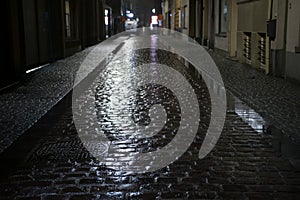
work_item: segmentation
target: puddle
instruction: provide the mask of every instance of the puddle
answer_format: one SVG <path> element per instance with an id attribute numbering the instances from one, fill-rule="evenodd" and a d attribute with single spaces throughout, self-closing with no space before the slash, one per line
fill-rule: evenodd
<path id="1" fill-rule="evenodd" d="M 290 138 L 281 130 L 277 128 L 266 120 L 258 113 L 253 109 L 234 95 L 227 91 L 228 107 L 228 111 L 234 112 L 242 118 L 244 122 L 245 122 L 255 130 L 259 134 L 267 134 L 272 135 L 271 140 L 273 148 L 283 157 L 289 159 L 296 168 L 300 169 L 300 145 L 295 142 Z"/>
<path id="2" fill-rule="evenodd" d="M 228 101 L 229 111 L 234 112 L 242 118 L 244 122 L 245 122 L 255 130 L 258 134 L 262 134 L 267 132 L 266 126 L 267 128 L 266 122 L 261 115 L 256 112 L 255 111 L 255 110 L 251 108 L 246 104 L 238 98 L 229 92 L 227 90 L 227 97 Z"/>
<path id="3" fill-rule="evenodd" d="M 290 138 L 281 130 L 276 127 L 270 122 L 264 118 L 252 108 L 250 107 L 244 102 L 238 98 L 229 91 L 226 90 L 227 103 L 228 107 L 228 111 L 234 112 L 241 117 L 243 121 L 253 128 L 258 134 L 266 134 L 271 135 L 272 145 L 275 150 L 284 158 L 288 159 L 296 168 L 300 169 L 300 144 L 299 144 Z M 221 87 L 219 83 L 214 80 L 209 76 L 207 76 L 205 72 L 200 71 L 200 75 L 193 65 L 191 65 L 188 61 L 181 57 L 179 58 L 183 64 L 188 68 L 194 72 L 196 76 L 201 77 L 211 83 L 208 87 L 214 88 L 214 92 L 221 98 L 225 96 L 225 88 Z"/>

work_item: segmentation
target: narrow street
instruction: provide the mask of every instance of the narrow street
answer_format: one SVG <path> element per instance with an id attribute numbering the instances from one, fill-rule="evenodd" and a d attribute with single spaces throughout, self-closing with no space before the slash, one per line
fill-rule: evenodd
<path id="1" fill-rule="evenodd" d="M 239 64 L 213 52 L 209 52 L 222 74 L 227 96 L 227 107 L 225 123 L 220 137 L 212 151 L 202 159 L 199 158 L 199 152 L 210 126 L 214 101 L 211 98 L 210 87 L 215 87 L 215 83 L 207 85 L 206 80 L 189 61 L 177 54 L 159 48 L 159 36 L 155 31 L 148 39 L 142 40 L 132 31 L 127 38 L 114 38 L 115 43 L 107 43 L 106 49 L 114 52 L 101 62 L 103 44 L 93 47 L 64 60 L 61 60 L 33 73 L 26 84 L 1 96 L 1 109 L 6 110 L 8 123 L 1 122 L 2 129 L 12 133 L 2 146 L 1 167 L 0 199 L 171 199 L 297 199 L 300 194 L 300 176 L 299 157 L 293 156 L 298 152 L 297 136 L 289 133 L 299 129 L 299 104 L 300 94 L 299 86 L 288 83 L 281 83 L 280 79 L 268 77 L 268 85 L 260 81 L 260 93 L 255 92 L 255 86 L 251 83 L 265 75 L 246 66 L 233 67 Z M 199 119 L 189 121 L 187 127 L 182 130 L 186 134 L 197 125 L 195 137 L 184 153 L 175 159 L 172 163 L 155 170 L 143 173 L 132 173 L 128 170 L 121 170 L 124 163 L 130 164 L 136 162 L 134 155 L 138 153 L 155 152 L 167 145 L 177 136 L 186 116 L 192 117 L 195 107 L 189 88 L 194 92 L 200 113 Z M 102 150 L 101 142 L 96 148 L 91 140 L 85 141 L 80 133 L 95 126 L 89 120 L 89 116 L 95 109 L 97 117 L 97 125 L 114 146 L 114 154 L 107 154 L 104 161 L 97 159 L 90 149 Z M 265 108 L 266 99 L 259 98 L 261 102 L 256 99 L 266 91 L 277 93 L 280 89 L 268 90 L 279 82 L 287 94 L 285 103 L 289 106 L 291 118 L 286 118 L 285 112 L 278 109 L 279 105 L 284 106 L 283 101 Z M 86 58 L 94 65 L 92 76 L 88 75 L 72 89 L 76 73 Z M 23 103 L 11 101 L 25 89 Z M 83 114 L 81 124 L 76 124 L 77 108 Z M 33 118 L 25 118 L 29 109 L 36 112 Z M 141 163 L 148 163 L 147 167 L 151 168 L 154 162 L 145 158 Z M 149 44 L 148 48 L 134 49 L 142 43 Z M 232 79 L 238 75 L 231 72 L 240 69 L 240 78 Z M 92 96 L 95 106 L 86 105 Z M 18 106 L 24 107 L 25 112 L 16 111 Z M 175 90 L 181 91 L 183 97 L 177 96 Z M 242 86 L 253 87 L 252 93 Z M 186 80 L 189 86 L 184 85 L 180 77 Z M 50 84 L 53 77 L 56 77 L 55 85 Z M 100 53 L 89 57 L 92 51 Z M 24 121 L 14 120 L 16 115 Z M 276 137 L 276 131 L 281 133 L 280 138 Z M 161 79 L 161 85 L 156 83 L 157 79 Z M 154 134 L 146 128 L 159 132 Z M 77 94 L 78 89 L 86 91 Z M 35 84 L 38 80 L 45 84 Z M 293 150 L 285 150 L 286 145 Z M 28 98 L 34 94 L 36 99 Z M 95 90 L 95 95 L 89 93 Z M 71 65 L 73 71 L 68 70 Z M 176 149 L 181 146 L 172 146 Z M 146 79 L 150 84 L 145 84 Z"/>

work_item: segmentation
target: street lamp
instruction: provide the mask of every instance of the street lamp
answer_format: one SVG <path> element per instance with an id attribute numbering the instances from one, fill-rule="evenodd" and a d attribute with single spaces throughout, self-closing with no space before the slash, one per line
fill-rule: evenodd
<path id="1" fill-rule="evenodd" d="M 128 14 L 127 15 L 128 18 L 133 18 L 134 16 L 134 14 L 132 13 L 130 13 Z"/>

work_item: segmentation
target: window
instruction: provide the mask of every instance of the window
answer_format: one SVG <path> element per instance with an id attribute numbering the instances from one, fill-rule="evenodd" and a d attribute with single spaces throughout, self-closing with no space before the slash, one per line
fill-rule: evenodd
<path id="1" fill-rule="evenodd" d="M 220 0 L 220 10 L 219 15 L 220 19 L 219 20 L 219 33 L 222 34 L 226 34 L 227 32 L 227 15 L 228 13 L 227 0 Z"/>
<path id="2" fill-rule="evenodd" d="M 188 15 L 187 17 L 188 10 L 186 9 L 188 9 L 187 5 L 185 5 L 182 10 L 182 14 L 181 12 L 182 16 L 182 21 L 181 19 L 182 23 L 182 28 L 185 29 L 187 28 L 188 22 Z"/>
<path id="3" fill-rule="evenodd" d="M 104 16 L 105 20 L 105 26 L 108 26 L 109 24 L 109 10 L 107 9 L 105 9 L 105 18 Z"/>
<path id="4" fill-rule="evenodd" d="M 70 4 L 69 0 L 65 0 L 65 25 L 66 33 L 66 37 L 69 38 L 72 36 L 71 31 L 71 15 L 70 8 Z"/>
<path id="5" fill-rule="evenodd" d="M 180 8 L 178 8 L 176 13 L 175 14 L 175 19 L 176 17 L 175 22 L 176 22 L 175 27 L 177 29 L 181 28 L 181 12 Z"/>

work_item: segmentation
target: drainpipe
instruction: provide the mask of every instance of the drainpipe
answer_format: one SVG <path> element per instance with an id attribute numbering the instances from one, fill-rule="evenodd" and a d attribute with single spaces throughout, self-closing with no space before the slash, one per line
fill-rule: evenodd
<path id="1" fill-rule="evenodd" d="M 209 20 L 211 20 L 210 27 L 210 34 L 209 38 L 210 42 L 209 43 L 209 47 L 210 49 L 214 49 L 215 37 L 215 3 L 214 1 L 216 0 L 212 0 L 211 2 L 210 0 L 210 7 L 211 5 L 210 9 L 211 15 L 210 14 L 211 19 Z"/>
<path id="2" fill-rule="evenodd" d="M 202 45 L 203 35 L 203 0 L 200 0 L 199 3 L 200 4 L 199 7 L 199 14 L 200 14 L 198 26 L 199 26 L 199 31 L 198 29 L 199 33 L 199 41 Z"/>
<path id="3" fill-rule="evenodd" d="M 271 46 L 271 42 L 270 37 L 267 36 L 266 39 L 266 68 L 265 73 L 268 74 L 270 73 L 270 56 Z M 273 0 L 269 0 L 268 3 L 268 17 L 267 21 L 270 21 L 272 18 L 272 12 Z"/>
<path id="4" fill-rule="evenodd" d="M 284 24 L 285 22 L 284 31 L 284 46 L 283 44 L 284 56 L 283 55 L 284 60 L 283 62 L 284 68 L 284 77 L 286 80 L 286 59 L 287 43 L 287 30 L 288 16 L 290 1 L 288 0 L 286 0 L 285 9 L 285 19 Z"/>

